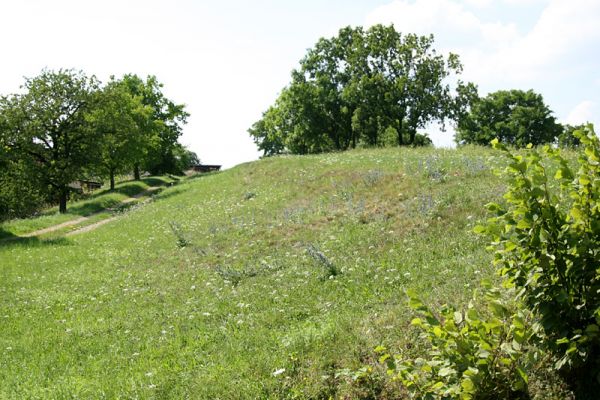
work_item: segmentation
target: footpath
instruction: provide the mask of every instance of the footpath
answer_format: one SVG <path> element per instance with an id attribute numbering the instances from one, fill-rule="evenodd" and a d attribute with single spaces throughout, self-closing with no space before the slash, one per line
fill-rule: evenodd
<path id="1" fill-rule="evenodd" d="M 111 212 L 116 210 L 123 206 L 131 203 L 142 197 L 148 196 L 156 192 L 162 188 L 159 186 L 152 186 L 141 192 L 126 199 L 114 206 L 94 213 L 55 225 L 17 236 L 3 239 L 0 239 L 0 242 L 5 241 L 17 240 L 20 238 L 30 238 L 57 231 L 67 227 L 81 225 L 93 217 L 107 212 Z M 101 226 L 118 218 L 118 216 L 112 216 L 92 224 L 86 225 L 66 233 L 66 236 L 71 236 L 91 231 Z"/>

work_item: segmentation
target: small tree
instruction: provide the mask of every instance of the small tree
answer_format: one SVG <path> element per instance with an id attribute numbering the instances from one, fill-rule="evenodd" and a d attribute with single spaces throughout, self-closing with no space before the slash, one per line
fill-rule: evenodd
<path id="1" fill-rule="evenodd" d="M 552 112 L 544 102 L 542 96 L 532 91 L 512 90 L 508 91 L 496 91 L 481 99 L 472 98 L 470 112 L 462 114 L 458 120 L 457 131 L 455 139 L 458 144 L 471 144 L 488 145 L 495 137 L 502 143 L 524 148 L 529 142 L 534 145 L 554 142 L 561 131 L 561 127 L 552 116 Z"/>
<path id="2" fill-rule="evenodd" d="M 101 176 L 109 177 L 111 190 L 115 189 L 115 174 L 122 173 L 133 168 L 140 151 L 146 144 L 143 129 L 144 123 L 150 116 L 153 110 L 148 106 L 143 106 L 140 96 L 134 96 L 121 81 L 112 80 L 102 90 L 97 93 L 98 98 L 96 107 L 89 117 L 99 138 L 100 157 L 95 167 Z"/>
<path id="3" fill-rule="evenodd" d="M 188 114 L 185 110 L 185 105 L 175 103 L 162 93 L 162 85 L 155 76 L 148 76 L 145 81 L 136 75 L 128 74 L 123 77 L 122 81 L 132 96 L 140 98 L 142 105 L 150 108 L 151 112 L 146 120 L 140 124 L 142 136 L 144 137 L 143 146 L 139 146 L 134 165 L 134 171 L 135 179 L 139 179 L 141 166 L 152 173 L 169 173 L 174 172 L 174 147 L 182 133 L 182 127 L 187 121 Z"/>

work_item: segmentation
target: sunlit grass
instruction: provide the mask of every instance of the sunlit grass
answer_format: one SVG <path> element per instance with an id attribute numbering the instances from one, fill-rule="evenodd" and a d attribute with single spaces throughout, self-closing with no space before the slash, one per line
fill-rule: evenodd
<path id="1" fill-rule="evenodd" d="M 418 341 L 408 325 L 412 315 L 406 305 L 405 288 L 416 289 L 429 303 L 461 302 L 470 297 L 470 289 L 484 277 L 493 276 L 483 240 L 472 233 L 473 226 L 485 217 L 484 203 L 498 199 L 504 188 L 489 169 L 498 162 L 491 150 L 475 148 L 456 150 L 412 149 L 363 150 L 315 156 L 270 158 L 183 182 L 163 191 L 142 207 L 132 209 L 94 231 L 64 238 L 61 234 L 0 245 L 0 398 L 197 398 L 201 399 L 310 398 L 355 398 L 351 383 L 335 373 L 344 368 L 355 368 L 374 357 L 373 348 L 381 343 L 396 351 L 418 353 Z"/>

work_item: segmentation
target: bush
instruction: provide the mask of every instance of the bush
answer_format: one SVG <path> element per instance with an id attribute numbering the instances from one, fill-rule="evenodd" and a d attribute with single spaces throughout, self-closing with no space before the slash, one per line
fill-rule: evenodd
<path id="1" fill-rule="evenodd" d="M 504 172 L 509 178 L 509 190 L 504 196 L 507 205 L 491 204 L 487 207 L 496 214 L 481 231 L 491 236 L 495 250 L 495 263 L 508 285 L 514 286 L 525 303 L 539 319 L 537 330 L 543 339 L 541 345 L 555 356 L 555 368 L 563 373 L 576 392 L 593 393 L 600 388 L 600 156 L 600 143 L 590 124 L 584 129 L 573 133 L 581 143 L 577 172 L 573 171 L 559 150 L 546 145 L 539 151 L 530 147 L 523 155 L 516 155 L 497 141 L 493 142 L 494 147 L 503 151 L 511 162 Z M 550 177 L 551 166 L 556 168 L 556 173 Z"/>
<path id="2" fill-rule="evenodd" d="M 393 360 L 389 354 L 382 354 L 380 361 L 388 363 L 389 373 L 393 374 L 410 392 L 413 398 L 508 399 L 528 398 L 527 390 L 528 380 L 526 369 L 531 360 L 526 357 L 525 349 L 528 345 L 530 332 L 527 328 L 528 321 L 527 312 L 517 309 L 503 298 L 500 291 L 492 288 L 489 283 L 485 283 L 484 298 L 487 308 L 479 311 L 475 306 L 477 299 L 471 302 L 466 311 L 458 311 L 454 308 L 444 305 L 439 317 L 429 310 L 414 293 L 409 293 L 410 305 L 421 317 L 412 320 L 412 325 L 419 327 L 422 331 L 422 336 L 430 345 L 427 359 L 405 360 Z"/>

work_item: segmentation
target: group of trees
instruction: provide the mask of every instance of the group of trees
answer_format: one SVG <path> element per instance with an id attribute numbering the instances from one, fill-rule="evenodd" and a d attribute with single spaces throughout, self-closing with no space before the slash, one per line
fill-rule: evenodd
<path id="1" fill-rule="evenodd" d="M 275 102 L 248 131 L 265 156 L 286 152 L 301 154 L 343 150 L 360 146 L 423 145 L 431 143 L 427 135 L 416 133 L 432 122 L 444 124 L 451 121 L 457 129 L 455 139 L 458 144 L 477 144 L 488 145 L 494 137 L 507 144 L 518 146 L 553 142 L 565 145 L 578 144 L 571 134 L 577 127 L 559 125 L 539 93 L 517 90 L 499 91 L 480 98 L 476 84 L 462 82 L 458 77 L 463 69 L 457 54 L 449 54 L 446 58 L 433 49 L 433 37 L 399 33 L 391 26 L 376 25 L 368 29 L 347 27 L 340 30 L 337 36 L 329 39 L 321 38 L 300 62 L 299 68 L 292 71 L 291 82 L 284 88 Z M 455 82 L 453 89 L 447 81 Z"/>
<path id="2" fill-rule="evenodd" d="M 45 203 L 58 203 L 60 212 L 66 212 L 70 183 L 78 179 L 108 179 L 113 190 L 116 175 L 131 172 L 139 179 L 141 170 L 157 173 L 178 173 L 191 162 L 197 161 L 196 155 L 177 143 L 188 115 L 184 106 L 173 102 L 164 96 L 161 85 L 153 75 L 144 80 L 135 75 L 126 75 L 119 79 L 112 77 L 104 86 L 94 77 L 88 77 L 83 72 L 71 70 L 43 71 L 40 75 L 25 80 L 20 93 L 0 97 L 0 217 L 25 215 Z"/>
<path id="3" fill-rule="evenodd" d="M 463 70 L 457 55 L 451 54 L 447 57 L 440 55 L 432 48 L 434 38 L 400 33 L 391 26 L 376 25 L 368 29 L 347 27 L 342 29 L 337 37 L 319 40 L 301 61 L 299 68 L 293 71 L 291 83 L 285 87 L 275 102 L 248 131 L 266 156 L 286 151 L 302 154 L 353 148 L 360 145 L 379 146 L 392 144 L 411 145 L 428 143 L 428 139 L 416 132 L 431 121 L 444 121 L 455 116 L 464 106 L 465 93 L 469 93 L 468 86 L 459 81 L 456 93 L 443 81 L 448 77 L 457 75 Z"/>
<path id="4" fill-rule="evenodd" d="M 468 144 L 489 145 L 492 140 L 497 139 L 502 143 L 518 147 L 525 147 L 530 143 L 534 145 L 546 143 L 554 143 L 564 146 L 573 146 L 578 144 L 578 140 L 571 134 L 578 129 L 583 129 L 584 125 L 576 126 L 558 124 L 549 107 L 544 102 L 542 95 L 538 94 L 531 90 L 527 91 L 517 90 L 502 90 L 488 94 L 486 97 L 481 98 L 475 95 L 470 99 L 469 110 L 457 119 L 457 126 L 455 139 L 458 144 Z"/>

